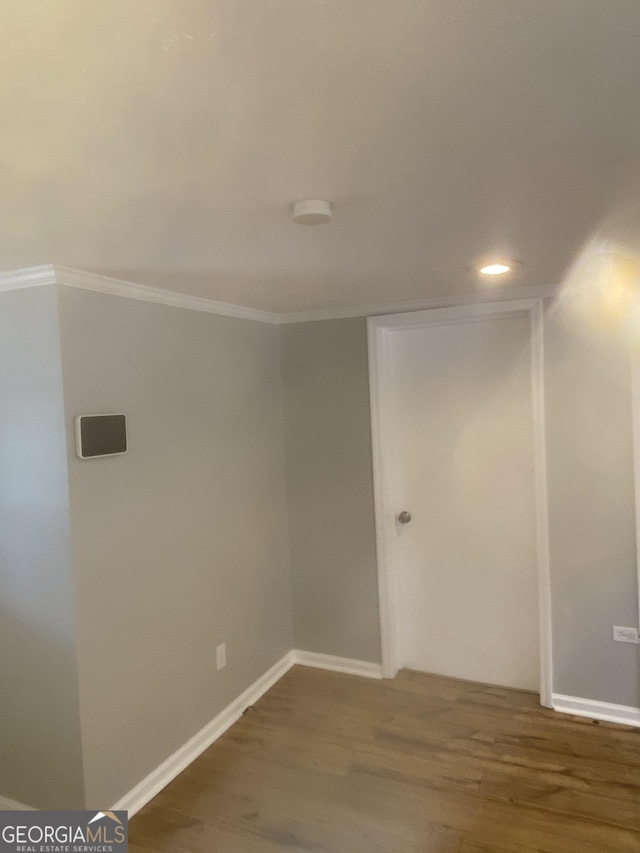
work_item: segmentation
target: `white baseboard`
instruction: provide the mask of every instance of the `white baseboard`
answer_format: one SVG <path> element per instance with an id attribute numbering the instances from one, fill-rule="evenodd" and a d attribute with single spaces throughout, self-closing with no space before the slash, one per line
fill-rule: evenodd
<path id="1" fill-rule="evenodd" d="M 253 704 L 289 670 L 294 662 L 292 652 L 289 652 L 203 728 L 116 803 L 112 806 L 112 810 L 126 810 L 130 817 L 136 813 L 154 797 L 224 733 L 231 725 L 239 719 L 246 707 Z"/>
<path id="2" fill-rule="evenodd" d="M 382 668 L 380 664 L 318 653 L 296 650 L 292 651 L 294 663 L 306 666 L 377 679 L 382 679 Z"/>
<path id="3" fill-rule="evenodd" d="M 24 804 L 10 799 L 2 796 L 0 796 L 0 811 L 24 811 L 33 810 L 33 807 Z"/>
<path id="4" fill-rule="evenodd" d="M 552 694 L 552 707 L 558 712 L 610 722 L 640 727 L 640 708 L 614 704 L 593 700 L 584 699 L 558 694 Z"/>
<path id="5" fill-rule="evenodd" d="M 287 654 L 209 723 L 111 807 L 113 811 L 126 810 L 131 817 L 141 809 L 224 733 L 242 714 L 246 707 L 253 704 L 265 693 L 295 664 L 373 678 L 382 678 L 381 665 L 352 659 L 297 650 L 292 650 Z"/>

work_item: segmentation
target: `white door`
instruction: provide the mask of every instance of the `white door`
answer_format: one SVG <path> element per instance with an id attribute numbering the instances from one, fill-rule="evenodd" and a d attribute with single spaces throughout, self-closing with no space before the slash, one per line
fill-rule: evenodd
<path id="1" fill-rule="evenodd" d="M 533 420 L 531 396 L 531 347 L 528 315 L 509 315 L 394 332 L 389 346 L 392 420 L 395 450 L 397 512 L 408 511 L 412 520 L 395 528 L 398 581 L 397 633 L 401 660 L 408 668 L 499 685 L 539 690 L 539 662 Z"/>

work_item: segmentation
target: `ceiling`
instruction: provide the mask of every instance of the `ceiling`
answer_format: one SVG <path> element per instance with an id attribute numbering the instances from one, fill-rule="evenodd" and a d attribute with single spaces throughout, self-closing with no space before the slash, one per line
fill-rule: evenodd
<path id="1" fill-rule="evenodd" d="M 636 0 L 179 0 L 3 0 L 2 9 L 0 176 L 0 269 L 53 262 L 203 297 L 279 312 L 416 300 L 486 288 L 468 268 L 478 257 L 494 253 L 523 261 L 511 287 L 559 283 L 580 247 L 594 239 L 640 240 L 635 187 L 640 168 L 640 3 Z M 332 224 L 311 228 L 292 224 L 288 205 L 302 198 L 330 199 L 336 208 Z"/>

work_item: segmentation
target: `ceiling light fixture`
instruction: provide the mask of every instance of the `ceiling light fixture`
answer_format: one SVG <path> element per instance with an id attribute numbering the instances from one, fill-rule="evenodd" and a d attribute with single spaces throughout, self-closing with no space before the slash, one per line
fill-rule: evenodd
<path id="1" fill-rule="evenodd" d="M 292 206 L 292 218 L 295 223 L 303 225 L 314 225 L 325 224 L 331 221 L 332 217 L 332 206 L 329 201 L 313 199 L 295 202 Z"/>
<path id="2" fill-rule="evenodd" d="M 479 272 L 484 275 L 493 276 L 505 274 L 511 270 L 511 266 L 505 263 L 499 262 L 494 262 L 480 267 Z"/>

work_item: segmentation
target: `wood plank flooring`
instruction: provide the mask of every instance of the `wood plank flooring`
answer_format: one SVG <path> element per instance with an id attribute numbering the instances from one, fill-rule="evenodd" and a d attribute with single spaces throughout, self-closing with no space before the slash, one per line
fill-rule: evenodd
<path id="1" fill-rule="evenodd" d="M 277 850 L 367 853 L 640 853 L 640 730 L 561 715 L 541 708 L 533 694 L 405 671 L 393 681 L 377 681 L 298 666 L 293 668 L 235 725 L 130 822 L 131 853 L 266 853 Z"/>

